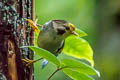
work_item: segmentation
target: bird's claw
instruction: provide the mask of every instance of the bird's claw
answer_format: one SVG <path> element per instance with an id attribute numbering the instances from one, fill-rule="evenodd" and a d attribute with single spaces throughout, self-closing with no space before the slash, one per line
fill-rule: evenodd
<path id="1" fill-rule="evenodd" d="M 38 19 L 35 20 L 35 22 L 29 19 L 26 19 L 27 23 L 28 21 L 30 25 L 34 31 L 35 32 L 39 33 L 40 32 L 37 26 L 41 26 L 40 27 L 42 26 L 39 24 L 37 24 Z"/>
<path id="2" fill-rule="evenodd" d="M 34 60 L 26 59 L 22 59 L 22 62 L 23 60 L 26 64 L 26 66 L 28 66 L 32 65 L 35 61 Z"/>

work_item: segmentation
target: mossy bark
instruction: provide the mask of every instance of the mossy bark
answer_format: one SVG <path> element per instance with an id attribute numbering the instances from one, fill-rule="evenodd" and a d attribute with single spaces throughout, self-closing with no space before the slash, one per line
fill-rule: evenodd
<path id="1" fill-rule="evenodd" d="M 21 59 L 26 58 L 33 59 L 33 52 L 31 51 L 27 48 L 21 48 L 19 47 L 24 46 L 33 45 L 34 39 L 33 33 L 32 29 L 28 26 L 26 21 L 25 20 L 26 18 L 31 19 L 33 19 L 33 0 L 0 0 L 0 79 L 3 80 L 33 80 L 33 66 L 26 67 L 24 63 Z"/>

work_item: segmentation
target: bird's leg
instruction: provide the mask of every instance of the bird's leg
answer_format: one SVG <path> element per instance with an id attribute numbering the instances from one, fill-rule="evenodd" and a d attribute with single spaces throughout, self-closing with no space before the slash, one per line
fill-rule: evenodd
<path id="1" fill-rule="evenodd" d="M 32 28 L 34 31 L 35 32 L 39 32 L 39 30 L 37 26 L 36 27 L 36 22 L 31 21 L 33 20 L 27 19 L 26 20 L 28 23 L 29 21 L 29 24 Z"/>
<path id="2" fill-rule="evenodd" d="M 44 58 L 40 58 L 36 60 L 24 59 L 21 60 L 25 62 L 26 62 L 26 66 L 32 65 L 34 63 L 38 61 L 43 59 Z"/>
<path id="3" fill-rule="evenodd" d="M 37 24 L 38 19 L 35 20 L 35 22 L 29 19 L 26 19 L 26 20 L 29 24 L 33 31 L 37 33 L 38 35 L 40 31 L 37 26 L 39 25 L 40 26 L 42 25 Z M 39 58 L 41 59 L 34 60 L 26 59 L 22 59 L 22 61 L 26 62 L 26 66 L 28 66 L 44 58 Z"/>
<path id="4" fill-rule="evenodd" d="M 41 26 L 43 25 L 37 24 L 38 19 L 35 20 L 35 22 L 29 19 L 26 19 L 27 23 L 28 21 L 30 25 L 34 31 L 34 32 L 38 32 L 39 33 L 40 32 L 37 26 L 43 27 Z"/>

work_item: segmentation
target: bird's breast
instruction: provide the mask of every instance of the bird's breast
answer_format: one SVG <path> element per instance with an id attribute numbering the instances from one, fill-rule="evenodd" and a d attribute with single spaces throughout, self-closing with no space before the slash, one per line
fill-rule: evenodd
<path id="1" fill-rule="evenodd" d="M 56 51 L 60 46 L 63 40 L 61 39 L 57 36 L 51 35 L 48 33 L 44 34 L 43 36 L 43 34 L 39 34 L 38 41 L 38 45 L 39 47 L 47 50 L 54 54 L 56 53 Z"/>

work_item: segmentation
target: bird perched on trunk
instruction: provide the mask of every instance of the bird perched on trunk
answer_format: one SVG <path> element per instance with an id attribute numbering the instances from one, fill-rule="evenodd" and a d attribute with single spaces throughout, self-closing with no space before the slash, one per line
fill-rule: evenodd
<path id="1" fill-rule="evenodd" d="M 68 36 L 73 35 L 78 35 L 75 31 L 75 26 L 67 21 L 63 20 L 52 20 L 50 21 L 45 23 L 40 31 L 39 36 L 37 41 L 38 45 L 38 47 L 42 48 L 49 51 L 55 55 L 56 56 L 58 56 L 59 52 L 60 54 L 64 46 L 65 40 Z M 49 62 L 45 59 L 42 63 L 42 68 Z M 27 21 L 31 23 L 29 19 Z"/>

